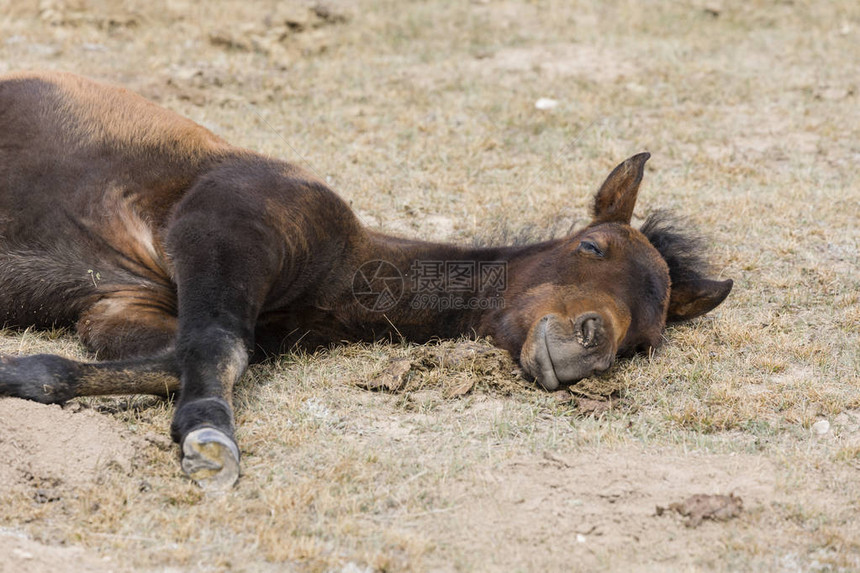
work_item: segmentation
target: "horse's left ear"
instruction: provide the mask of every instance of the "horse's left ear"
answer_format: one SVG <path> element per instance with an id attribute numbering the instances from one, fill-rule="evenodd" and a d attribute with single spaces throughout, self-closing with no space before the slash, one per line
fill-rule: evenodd
<path id="1" fill-rule="evenodd" d="M 693 319 L 710 311 L 723 302 L 732 289 L 734 283 L 731 279 L 720 281 L 705 279 L 695 279 L 671 285 L 667 322 L 675 322 Z"/>
<path id="2" fill-rule="evenodd" d="M 614 222 L 629 224 L 631 220 L 639 188 L 644 172 L 644 166 L 651 154 L 646 152 L 631 157 L 616 167 L 607 178 L 595 196 L 592 212 L 593 218 L 593 223 Z"/>

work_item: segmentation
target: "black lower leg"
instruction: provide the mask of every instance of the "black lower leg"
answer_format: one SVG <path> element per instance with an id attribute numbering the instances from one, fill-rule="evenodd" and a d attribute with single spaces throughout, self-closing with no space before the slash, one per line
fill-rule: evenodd
<path id="1" fill-rule="evenodd" d="M 244 373 L 248 362 L 246 344 L 221 328 L 206 328 L 179 341 L 177 352 L 183 367 L 181 392 L 171 427 L 172 438 L 180 444 L 188 433 L 203 427 L 214 428 L 234 439 L 234 425 L 231 401 L 232 387 Z"/>
<path id="2" fill-rule="evenodd" d="M 75 391 L 81 372 L 81 364 L 58 356 L 45 354 L 21 357 L 5 356 L 0 357 L 0 395 L 17 397 L 48 404 L 65 402 L 76 395 Z"/>
<path id="3" fill-rule="evenodd" d="M 204 427 L 210 427 L 218 429 L 234 440 L 234 426 L 232 409 L 225 399 L 214 397 L 208 397 L 186 402 L 182 400 L 175 412 L 171 426 L 171 438 L 179 444 L 185 436 L 192 431 Z"/>
<path id="4" fill-rule="evenodd" d="M 178 390 L 179 374 L 174 353 L 165 353 L 154 357 L 95 363 L 83 363 L 55 355 L 45 354 L 19 357 L 11 356 L 0 356 L 0 395 L 18 397 L 44 403 L 62 403 L 74 397 L 92 395 L 123 395 L 140 394 L 167 395 Z"/>

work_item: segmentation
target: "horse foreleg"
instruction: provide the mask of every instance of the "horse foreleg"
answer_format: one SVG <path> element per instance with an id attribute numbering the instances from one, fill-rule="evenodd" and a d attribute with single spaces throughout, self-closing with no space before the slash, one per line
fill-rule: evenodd
<path id="1" fill-rule="evenodd" d="M 280 271 L 283 240 L 263 222 L 264 217 L 252 211 L 253 206 L 232 195 L 221 197 L 217 190 L 209 189 L 204 195 L 187 197 L 171 224 L 168 236 L 168 249 L 172 254 L 178 297 L 178 331 L 175 348 L 181 379 L 180 395 L 171 428 L 172 438 L 181 445 L 183 470 L 205 489 L 223 490 L 233 485 L 239 475 L 239 451 L 235 441 L 232 402 L 233 386 L 245 372 L 253 345 L 256 320 L 268 292 Z"/>

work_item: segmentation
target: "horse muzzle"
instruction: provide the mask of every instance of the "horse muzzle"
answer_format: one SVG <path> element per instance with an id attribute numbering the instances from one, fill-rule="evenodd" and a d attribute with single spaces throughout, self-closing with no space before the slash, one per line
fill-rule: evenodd
<path id="1" fill-rule="evenodd" d="M 521 353 L 520 362 L 526 372 L 531 375 L 547 390 L 555 390 L 561 385 L 567 385 L 592 375 L 605 371 L 613 364 L 615 356 L 615 337 L 609 322 L 596 312 L 586 312 L 572 318 L 553 313 L 544 316 L 531 328 Z"/>

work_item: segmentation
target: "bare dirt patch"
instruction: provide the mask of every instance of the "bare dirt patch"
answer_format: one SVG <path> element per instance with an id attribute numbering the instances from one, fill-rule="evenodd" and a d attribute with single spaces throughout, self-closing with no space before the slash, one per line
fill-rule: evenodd
<path id="1" fill-rule="evenodd" d="M 689 568 L 703 558 L 718 562 L 725 539 L 755 530 L 755 524 L 741 520 L 731 524 L 707 523 L 692 533 L 679 515 L 658 515 L 657 507 L 699 492 L 743 496 L 756 513 L 779 497 L 773 465 L 758 456 L 680 455 L 668 452 L 658 456 L 633 446 L 616 449 L 515 458 L 480 472 L 463 491 L 463 504 L 447 518 L 436 520 L 442 536 L 462 549 L 467 560 L 469 546 L 475 542 L 488 548 L 489 561 L 468 563 L 470 567 L 486 571 L 505 571 L 509 563 L 527 563 L 527 570 L 555 570 L 566 561 L 576 564 L 577 570 L 632 567 L 647 570 L 653 567 Z M 468 530 L 469 538 L 456 539 L 453 534 Z M 425 518 L 421 526 L 433 526 Z"/>
<path id="2" fill-rule="evenodd" d="M 598 48 L 589 44 L 564 44 L 556 46 L 547 46 L 524 48 L 508 48 L 474 62 L 475 72 L 496 74 L 506 72 L 528 72 L 541 74 L 551 79 L 562 77 L 570 77 L 597 83 L 611 83 L 635 74 L 636 70 L 630 59 L 608 48 Z"/>
<path id="3" fill-rule="evenodd" d="M 130 473 L 135 453 L 135 442 L 125 426 L 114 419 L 89 409 L 82 409 L 78 403 L 65 410 L 57 405 L 44 405 L 13 398 L 0 399 L 0 457 L 4 462 L 0 467 L 0 488 L 4 492 L 15 490 L 31 490 L 38 501 L 46 502 L 56 500 L 67 491 L 97 483 L 106 472 L 119 471 L 126 474 Z"/>
<path id="4" fill-rule="evenodd" d="M 141 440 L 134 438 L 125 426 L 114 419 L 75 403 L 64 409 L 57 405 L 43 405 L 13 398 L 3 398 L 0 402 L 0 483 L 0 501 L 8 507 L 38 512 L 41 506 L 66 503 L 85 496 L 87 492 L 115 476 L 130 480 L 133 465 Z M 32 539 L 22 529 L 0 529 L 0 551 L 4 556 L 0 568 L 2 572 L 105 571 L 116 570 L 109 556 L 102 558 L 83 548 L 74 546 L 59 547 Z M 54 533 L 46 533 L 49 539 Z"/>
<path id="5" fill-rule="evenodd" d="M 4 555 L 0 563 L 0 573 L 19 573 L 25 571 L 29 573 L 52 573 L 60 571 L 85 571 L 97 573 L 106 573 L 119 570 L 111 563 L 111 558 L 100 558 L 79 547 L 63 547 L 48 545 L 30 539 L 24 534 L 11 530 L 0 529 L 0 554 Z"/>

